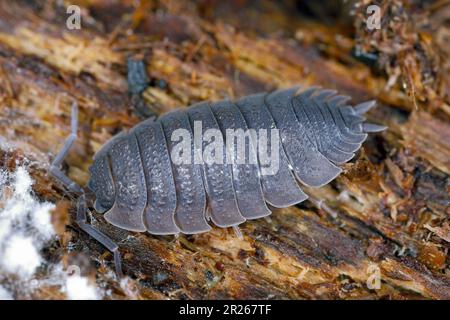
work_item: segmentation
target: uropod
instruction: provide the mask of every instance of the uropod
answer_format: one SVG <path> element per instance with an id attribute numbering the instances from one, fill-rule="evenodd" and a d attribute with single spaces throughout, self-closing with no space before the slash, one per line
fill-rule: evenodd
<path id="1" fill-rule="evenodd" d="M 308 195 L 302 190 L 302 186 L 321 187 L 336 178 L 342 171 L 339 165 L 349 161 L 367 137 L 367 133 L 383 131 L 386 127 L 365 122 L 364 113 L 376 105 L 374 100 L 352 106 L 348 103 L 351 98 L 337 94 L 335 90 L 326 90 L 315 87 L 300 89 L 296 87 L 252 95 L 233 100 L 199 103 L 184 109 L 179 109 L 139 123 L 127 132 L 122 132 L 113 137 L 96 152 L 90 170 L 90 179 L 86 188 L 79 186 L 61 171 L 60 166 L 77 138 L 77 106 L 75 102 L 72 107 L 71 133 L 50 167 L 50 173 L 70 191 L 78 195 L 76 222 L 79 227 L 97 240 L 113 253 L 117 273 L 122 274 L 119 248 L 114 242 L 87 222 L 88 200 L 93 199 L 93 209 L 103 214 L 107 222 L 122 229 L 159 235 L 194 234 L 210 231 L 212 224 L 222 228 L 235 227 L 249 219 L 256 219 L 270 215 L 271 207 L 282 208 L 294 205 L 308 199 Z M 204 141 L 197 142 L 194 134 L 196 123 L 201 123 L 201 135 L 210 130 L 221 136 L 223 144 L 215 144 L 215 156 L 218 152 L 221 159 L 228 152 L 227 133 L 230 129 L 246 131 L 277 130 L 279 140 L 276 147 L 278 165 L 277 170 L 268 174 L 262 174 L 262 160 L 254 139 L 245 139 L 246 154 L 243 161 L 178 162 L 173 159 L 178 140 L 173 138 L 175 134 L 182 132 L 190 138 L 187 151 L 191 159 L 206 149 L 209 145 Z M 267 139 L 270 145 L 274 140 Z"/>

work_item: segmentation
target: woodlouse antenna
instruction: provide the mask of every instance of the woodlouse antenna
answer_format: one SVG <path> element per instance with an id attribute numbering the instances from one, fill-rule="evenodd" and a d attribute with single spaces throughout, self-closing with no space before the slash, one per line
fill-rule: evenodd
<path id="1" fill-rule="evenodd" d="M 65 143 L 61 150 L 57 154 L 50 167 L 50 174 L 71 192 L 76 193 L 79 197 L 77 203 L 77 211 L 76 222 L 81 229 L 98 241 L 114 254 L 114 261 L 116 269 L 116 272 L 119 277 L 123 275 L 121 265 L 120 253 L 118 250 L 118 246 L 107 236 L 87 223 L 87 216 L 86 195 L 84 190 L 74 181 L 69 178 L 66 174 L 61 171 L 60 166 L 68 154 L 75 142 L 77 138 L 78 108 L 77 102 L 75 100 L 72 105 L 71 114 L 71 133 L 66 139 Z"/>

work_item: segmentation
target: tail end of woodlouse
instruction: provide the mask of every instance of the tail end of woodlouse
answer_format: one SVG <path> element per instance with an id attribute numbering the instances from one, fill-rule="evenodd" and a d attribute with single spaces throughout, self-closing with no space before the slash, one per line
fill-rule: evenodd
<path id="1" fill-rule="evenodd" d="M 355 106 L 354 109 L 356 115 L 362 115 L 369 111 L 371 109 L 376 106 L 376 100 L 371 100 L 362 103 Z"/>
<path id="2" fill-rule="evenodd" d="M 347 119 L 350 123 L 352 128 L 358 132 L 367 133 L 376 133 L 381 132 L 387 129 L 389 127 L 382 125 L 370 123 L 365 123 L 366 117 L 363 115 L 368 112 L 368 111 L 376 106 L 376 100 L 370 100 L 357 105 L 352 108 L 347 108 L 351 111 L 349 115 L 348 113 Z"/>
<path id="3" fill-rule="evenodd" d="M 327 99 L 336 95 L 337 93 L 337 91 L 336 90 L 326 89 L 325 90 L 321 90 L 316 93 L 315 98 L 319 100 L 319 101 L 323 101 Z"/>
<path id="4" fill-rule="evenodd" d="M 300 88 L 299 91 L 300 91 L 299 94 L 300 95 L 305 98 L 309 98 L 314 94 L 320 90 L 322 88 L 319 86 L 310 86 L 312 87 L 304 88 Z"/>
<path id="5" fill-rule="evenodd" d="M 381 132 L 387 129 L 388 127 L 383 125 L 379 125 L 371 123 L 363 123 L 362 126 L 362 131 L 366 133 L 374 133 Z"/>
<path id="6" fill-rule="evenodd" d="M 352 99 L 348 96 L 338 95 L 336 95 L 332 97 L 328 101 L 329 104 L 336 107 L 342 106 L 346 104 L 348 104 L 346 103 Z"/>
<path id="7" fill-rule="evenodd" d="M 363 116 L 363 115 L 376 106 L 376 100 L 371 100 L 359 104 L 354 107 L 353 110 L 354 111 L 353 116 L 364 120 L 360 121 L 355 121 L 352 123 L 356 125 L 359 124 L 360 130 L 365 133 L 376 133 L 381 132 L 387 129 L 389 127 L 382 125 L 370 123 L 366 123 L 363 121 L 367 120 Z"/>

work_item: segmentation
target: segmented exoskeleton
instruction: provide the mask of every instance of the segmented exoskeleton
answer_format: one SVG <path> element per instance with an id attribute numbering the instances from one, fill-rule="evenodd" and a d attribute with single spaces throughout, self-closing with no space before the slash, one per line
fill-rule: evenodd
<path id="1" fill-rule="evenodd" d="M 337 95 L 335 91 L 310 88 L 299 92 L 298 87 L 248 96 L 234 101 L 205 102 L 167 113 L 156 119 L 150 119 L 140 123 L 130 130 L 115 136 L 96 153 L 90 170 L 91 176 L 88 187 L 95 195 L 94 209 L 102 214 L 109 223 L 126 230 L 162 235 L 182 233 L 191 234 L 205 232 L 211 229 L 211 224 L 225 228 L 239 225 L 248 219 L 260 218 L 271 214 L 270 207 L 284 208 L 301 202 L 309 198 L 300 186 L 320 187 L 330 182 L 342 172 L 339 165 L 350 160 L 367 137 L 367 133 L 381 131 L 386 127 L 364 122 L 363 114 L 376 104 L 373 100 L 353 107 L 348 104 L 349 97 Z M 186 164 L 174 164 L 171 156 L 175 143 L 171 138 L 176 129 L 184 129 L 192 135 L 195 121 L 201 121 L 203 130 L 217 129 L 226 140 L 226 129 L 278 129 L 280 138 L 279 150 L 279 170 L 273 175 L 262 175 L 260 163 Z M 86 223 L 84 197 L 83 191 L 64 176 L 57 168 L 73 142 L 76 131 L 76 120 L 72 120 L 73 132 L 65 148 L 53 163 L 52 172 L 74 191 L 82 194 L 79 204 L 78 222 L 82 228 L 115 252 L 116 264 L 119 260 L 117 248 L 110 240 Z M 190 151 L 192 155 L 205 149 L 205 144 L 196 144 L 193 136 Z M 249 151 L 256 152 L 256 146 L 249 140 Z"/>

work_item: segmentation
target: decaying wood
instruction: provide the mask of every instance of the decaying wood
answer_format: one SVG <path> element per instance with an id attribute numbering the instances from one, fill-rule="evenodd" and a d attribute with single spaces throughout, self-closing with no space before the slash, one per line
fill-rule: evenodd
<path id="1" fill-rule="evenodd" d="M 48 166 L 70 130 L 70 103 L 76 98 L 81 109 L 79 139 L 67 162 L 69 176 L 83 185 L 87 180 L 91 157 L 110 136 L 140 121 L 133 113 L 126 82 L 126 57 L 137 55 L 144 57 L 151 83 L 143 95 L 146 102 L 160 112 L 206 99 L 214 100 L 299 84 L 335 88 L 353 98 L 353 103 L 376 97 L 381 106 L 369 114 L 370 119 L 389 126 L 388 131 L 369 138 L 356 160 L 344 167 L 345 171 L 333 184 L 313 191 L 338 213 L 332 216 L 307 204 L 276 211 L 270 218 L 244 223 L 242 241 L 230 230 L 214 229 L 211 233 L 175 238 L 125 232 L 106 224 L 101 215 L 93 214 L 93 223 L 120 244 L 126 274 L 130 276 L 135 298 L 284 299 L 421 298 L 450 299 L 449 238 L 450 192 L 449 62 L 448 27 L 449 9 L 437 1 L 426 8 L 416 8 L 404 1 L 387 1 L 382 10 L 390 15 L 405 11 L 410 22 L 398 18 L 393 26 L 384 25 L 379 33 L 368 33 L 363 28 L 364 11 L 345 17 L 346 24 L 339 20 L 327 20 L 326 6 L 318 13 L 317 8 L 309 8 L 309 18 L 295 12 L 309 6 L 301 1 L 278 4 L 263 0 L 256 8 L 248 7 L 246 1 L 190 3 L 182 1 L 133 1 L 78 1 L 83 7 L 82 30 L 68 30 L 65 26 L 66 13 L 61 1 L 22 1 L 0 1 L 0 166 L 12 171 L 18 164 L 25 163 L 36 181 L 33 189 L 40 198 L 56 203 L 55 218 L 66 222 L 74 213 L 74 201 L 47 173 Z M 82 233 L 69 221 L 47 260 L 90 261 L 82 271 L 113 291 L 112 298 L 130 298 L 110 273 L 111 258 L 99 244 Z M 351 54 L 356 45 L 364 52 L 378 51 L 379 66 L 373 67 Z M 380 269 L 382 281 L 381 290 L 371 290 L 367 288 L 368 270 L 374 266 Z M 35 292 L 35 298 L 61 298 L 57 289 L 44 288 Z"/>

